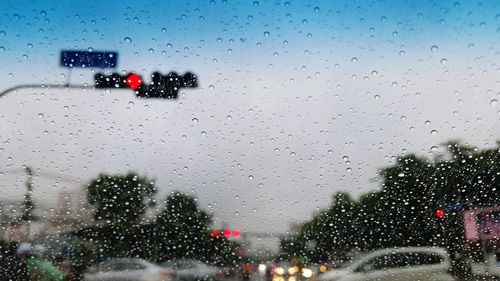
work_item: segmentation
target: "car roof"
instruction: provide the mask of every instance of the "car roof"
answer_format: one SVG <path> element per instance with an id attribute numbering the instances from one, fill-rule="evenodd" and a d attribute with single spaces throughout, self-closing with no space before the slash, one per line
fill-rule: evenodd
<path id="1" fill-rule="evenodd" d="M 385 253 L 394 253 L 415 252 L 428 252 L 435 253 L 448 256 L 447 255 L 447 253 L 446 249 L 439 247 L 401 247 L 397 248 L 389 248 L 376 250 L 368 253 L 366 253 L 371 255 L 373 254 L 377 255 Z"/>
<path id="2" fill-rule="evenodd" d="M 145 260 L 137 258 L 111 258 L 107 260 L 102 262 L 102 264 L 110 263 L 125 262 L 132 262 L 139 263 L 145 265 L 152 265 L 151 263 Z"/>
<path id="3" fill-rule="evenodd" d="M 390 248 L 380 249 L 365 253 L 360 255 L 349 267 L 356 267 L 367 260 L 384 254 L 397 253 L 419 252 L 422 253 L 433 253 L 438 254 L 448 261 L 448 254 L 445 248 L 437 247 L 400 247 L 398 248 Z"/>

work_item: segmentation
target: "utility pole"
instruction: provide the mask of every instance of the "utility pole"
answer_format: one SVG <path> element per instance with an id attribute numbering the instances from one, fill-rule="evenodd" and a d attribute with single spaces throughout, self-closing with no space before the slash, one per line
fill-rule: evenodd
<path id="1" fill-rule="evenodd" d="M 32 180 L 33 173 L 32 169 L 28 166 L 25 166 L 24 168 L 27 174 L 26 187 L 26 192 L 24 202 L 24 212 L 22 217 L 22 221 L 26 222 L 27 226 L 26 227 L 26 238 L 28 239 L 30 235 L 31 225 L 31 223 L 33 219 L 33 215 L 32 213 L 34 208 L 34 204 L 32 196 L 33 189 Z"/>

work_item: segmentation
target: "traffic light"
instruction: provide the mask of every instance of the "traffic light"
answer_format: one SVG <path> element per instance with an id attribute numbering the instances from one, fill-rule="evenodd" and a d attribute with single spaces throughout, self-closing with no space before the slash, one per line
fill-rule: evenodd
<path id="1" fill-rule="evenodd" d="M 440 208 L 436 210 L 435 214 L 438 219 L 443 219 L 445 215 L 445 211 L 442 209 Z"/>
<path id="2" fill-rule="evenodd" d="M 95 88 L 128 88 L 134 91 L 137 97 L 148 98 L 177 99 L 179 88 L 194 88 L 198 87 L 198 83 L 196 75 L 190 72 L 186 73 L 182 76 L 174 72 L 164 75 L 158 72 L 154 72 L 151 76 L 151 80 L 149 84 L 145 83 L 141 76 L 134 73 L 130 73 L 125 75 L 121 75 L 117 73 L 106 75 L 102 73 L 97 73 L 95 76 Z"/>
<path id="3" fill-rule="evenodd" d="M 217 238 L 223 236 L 227 238 L 231 237 L 235 238 L 239 238 L 241 237 L 241 233 L 240 230 L 236 229 L 234 230 L 226 229 L 222 231 L 218 230 L 212 230 L 210 234 L 211 237 Z"/>

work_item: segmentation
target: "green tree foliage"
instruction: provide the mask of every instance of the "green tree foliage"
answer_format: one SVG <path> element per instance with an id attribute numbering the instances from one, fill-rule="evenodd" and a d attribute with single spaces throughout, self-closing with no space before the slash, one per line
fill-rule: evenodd
<path id="1" fill-rule="evenodd" d="M 155 194 L 156 189 L 152 181 L 145 177 L 141 177 L 135 173 L 129 173 L 125 175 L 110 175 L 102 174 L 96 179 L 91 182 L 87 187 L 87 197 L 89 204 L 95 208 L 94 218 L 98 221 L 104 221 L 112 225 L 128 225 L 137 224 L 144 214 L 146 210 L 148 201 Z"/>
<path id="2" fill-rule="evenodd" d="M 223 237 L 215 238 L 210 236 L 210 226 L 212 222 L 211 217 L 204 211 L 200 209 L 195 198 L 191 196 L 178 192 L 173 192 L 166 198 L 164 208 L 157 218 L 155 231 L 160 238 L 159 248 L 162 254 L 157 258 L 161 260 L 175 258 L 194 258 L 206 261 L 220 263 L 227 263 L 237 258 L 236 252 L 238 245 L 229 241 Z"/>
<path id="3" fill-rule="evenodd" d="M 156 191 L 155 187 L 151 180 L 133 173 L 125 175 L 101 175 L 87 186 L 87 195 L 88 201 L 95 209 L 94 218 L 98 223 L 94 226 L 78 231 L 78 235 L 96 242 L 98 254 L 106 256 L 119 256 L 140 257 L 155 261 L 162 261 L 174 258 L 193 258 L 219 264 L 227 264 L 236 262 L 239 258 L 239 244 L 222 237 L 210 237 L 212 221 L 210 215 L 199 207 L 196 198 L 179 192 L 171 192 L 164 201 L 161 211 L 154 222 L 146 222 L 141 220 Z"/>
<path id="4" fill-rule="evenodd" d="M 447 204 L 460 204 L 466 209 L 500 205 L 500 143 L 494 148 L 481 150 L 453 141 L 443 144 L 448 154 L 431 159 L 410 155 L 400 156 L 393 165 L 383 168 L 380 172 L 381 183 L 380 189 L 363 195 L 357 200 L 352 200 L 346 193 L 336 193 L 331 207 L 318 213 L 309 221 L 304 223 L 299 232 L 281 241 L 282 255 L 289 257 L 305 255 L 314 260 L 325 260 L 334 259 L 355 248 L 362 250 L 401 246 L 443 245 L 441 228 L 436 224 L 435 215 L 436 209 Z M 455 227 L 454 231 L 464 231 Z M 311 249 L 312 244 L 318 245 Z"/>
<path id="5" fill-rule="evenodd" d="M 92 231 L 82 230 L 86 237 L 98 241 L 99 250 L 103 255 L 116 256 L 127 256 L 141 248 L 140 244 L 136 243 L 139 238 L 138 233 L 141 227 L 140 221 L 143 217 L 148 205 L 149 200 L 154 196 L 156 189 L 152 181 L 147 178 L 134 173 L 129 173 L 125 175 L 110 175 L 102 174 L 87 186 L 87 199 L 90 205 L 95 209 L 94 218 L 98 223 L 99 226 L 92 228 Z"/>

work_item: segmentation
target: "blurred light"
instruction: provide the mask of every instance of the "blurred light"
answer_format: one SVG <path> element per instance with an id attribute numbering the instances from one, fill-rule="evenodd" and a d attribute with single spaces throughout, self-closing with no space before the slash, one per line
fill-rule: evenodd
<path id="1" fill-rule="evenodd" d="M 240 231 L 237 229 L 236 228 L 233 232 L 233 236 L 236 238 L 239 238 L 241 235 Z"/>
<path id="2" fill-rule="evenodd" d="M 311 269 L 305 268 L 302 271 L 302 273 L 303 277 L 308 278 L 312 277 L 313 272 L 312 271 Z"/>
<path id="3" fill-rule="evenodd" d="M 288 279 L 288 281 L 296 281 L 296 277 L 294 276 L 290 276 Z"/>
<path id="4" fill-rule="evenodd" d="M 258 269 L 260 273 L 265 273 L 266 269 L 266 265 L 264 264 L 259 264 Z"/>
<path id="5" fill-rule="evenodd" d="M 215 230 L 211 232 L 211 236 L 214 237 L 219 237 L 221 234 L 221 232 L 217 230 Z"/>
<path id="6" fill-rule="evenodd" d="M 283 267 L 277 267 L 275 270 L 276 274 L 280 275 L 284 275 L 285 271 Z"/>
<path id="7" fill-rule="evenodd" d="M 325 265 L 321 265 L 320 268 L 320 272 L 323 273 L 327 272 L 328 271 L 328 267 Z"/>
<path id="8" fill-rule="evenodd" d="M 291 266 L 288 270 L 289 275 L 293 275 L 298 272 L 298 267 L 294 266 L 292 268 Z"/>
<path id="9" fill-rule="evenodd" d="M 285 279 L 281 276 L 273 276 L 273 277 L 272 281 L 285 281 Z"/>
<path id="10" fill-rule="evenodd" d="M 435 212 L 436 217 L 441 218 L 443 218 L 445 214 L 445 212 L 441 209 L 436 210 L 436 214 Z"/>
<path id="11" fill-rule="evenodd" d="M 134 73 L 130 73 L 126 78 L 126 83 L 132 90 L 136 90 L 139 86 L 143 84 L 142 78 L 136 74 Z"/>
<path id="12" fill-rule="evenodd" d="M 232 233 L 232 231 L 228 229 L 224 230 L 224 236 L 226 237 L 230 237 Z"/>

